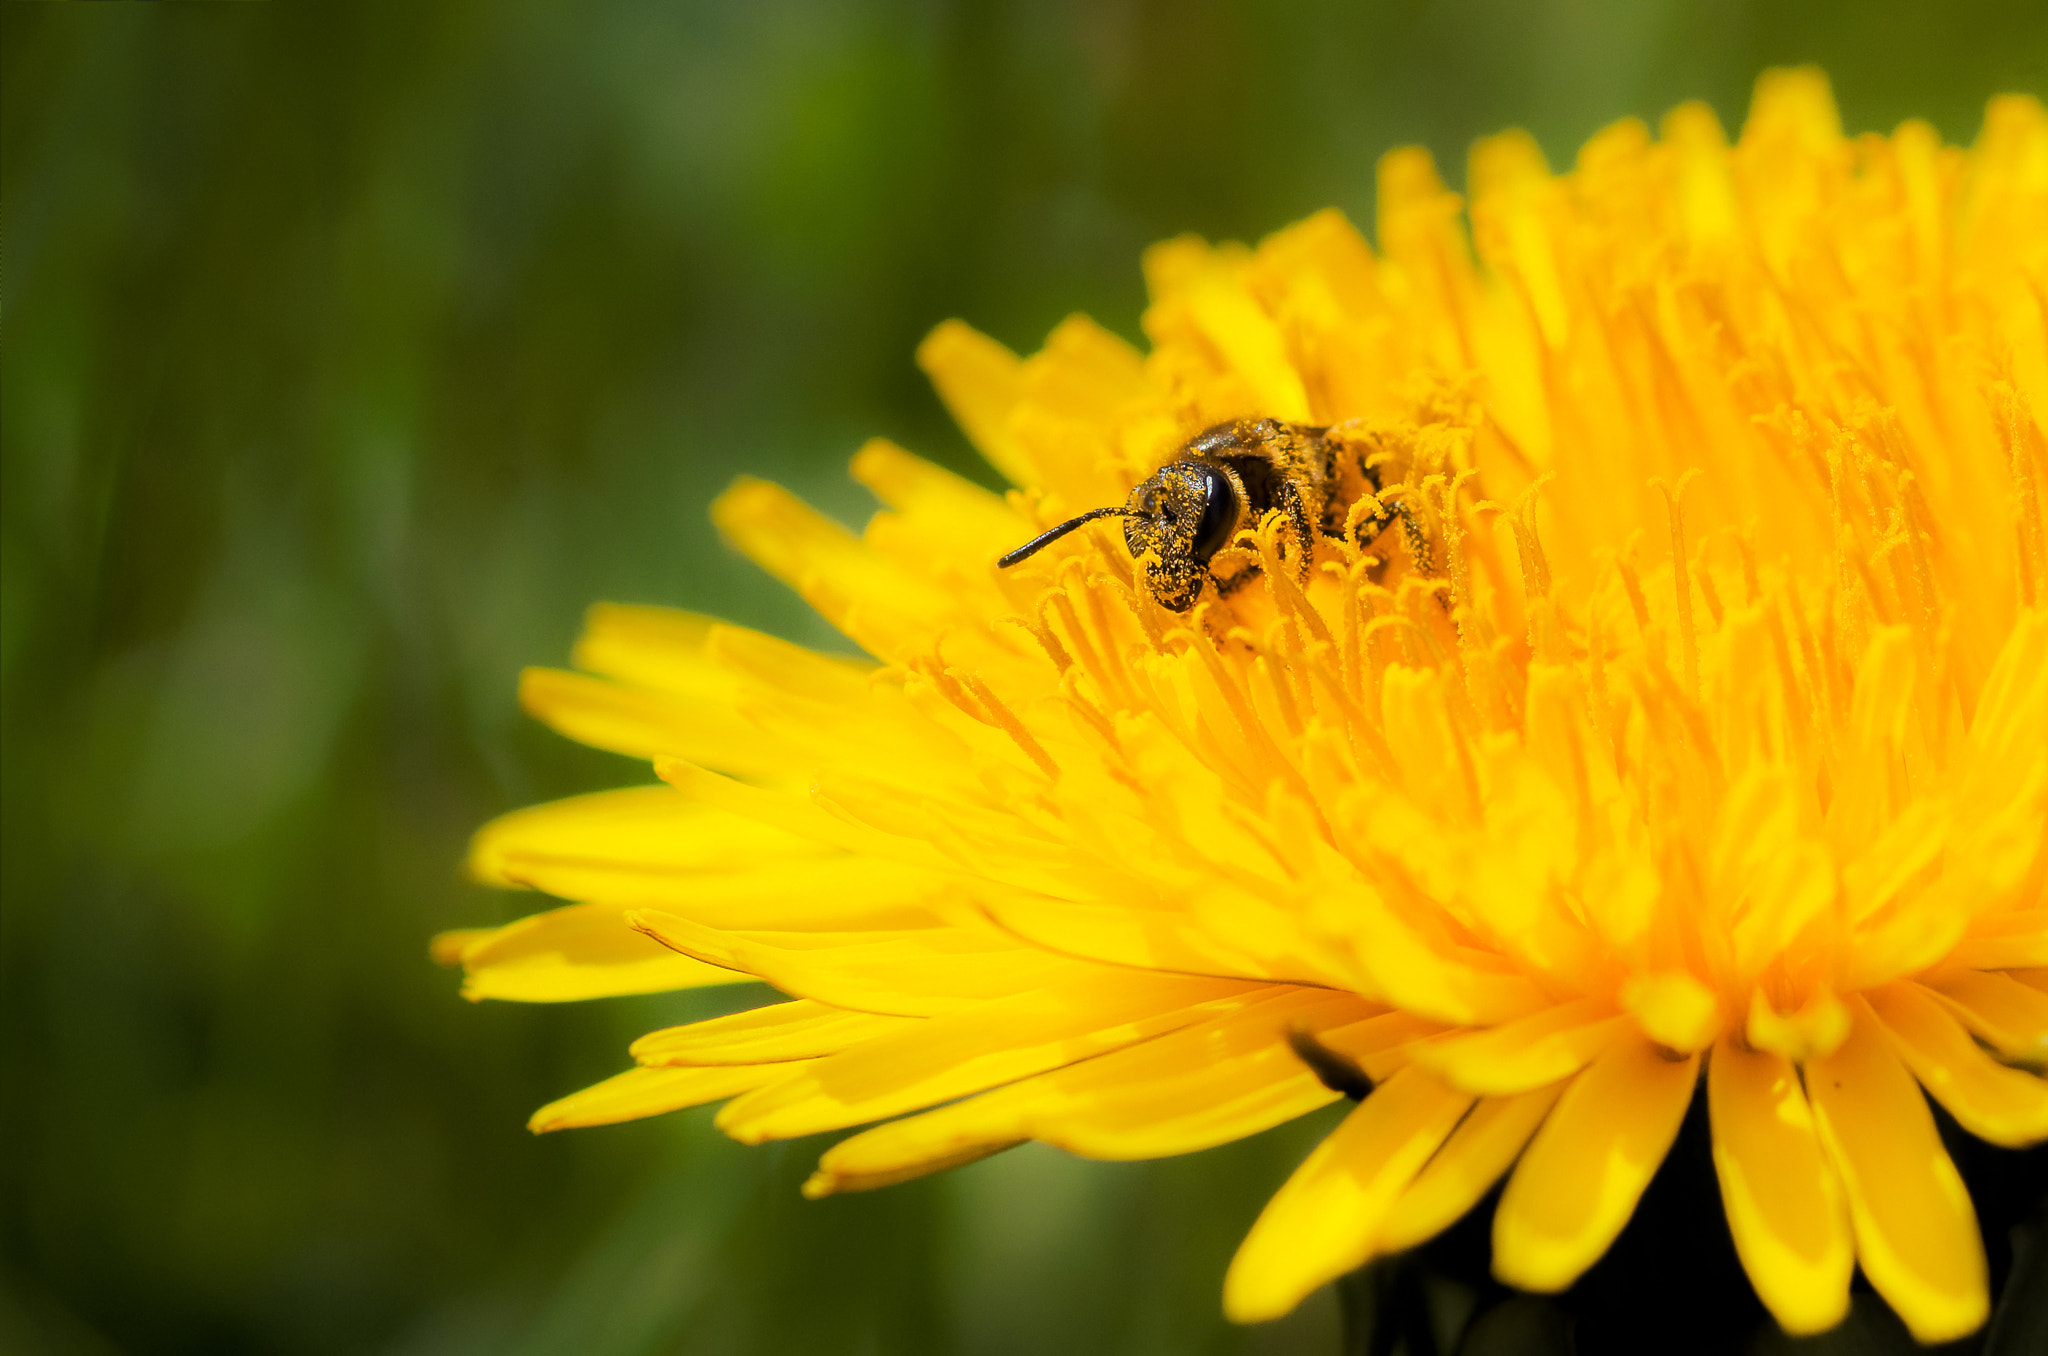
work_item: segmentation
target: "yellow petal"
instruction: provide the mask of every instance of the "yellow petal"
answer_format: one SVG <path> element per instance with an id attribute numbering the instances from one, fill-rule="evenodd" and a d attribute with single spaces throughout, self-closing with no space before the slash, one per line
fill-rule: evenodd
<path id="1" fill-rule="evenodd" d="M 1377 236 L 1388 263 L 1405 274 L 1411 286 L 1435 304 L 1417 307 L 1425 314 L 1435 313 L 1450 323 L 1433 325 L 1416 340 L 1431 350 L 1429 357 L 1455 367 L 1469 366 L 1473 356 L 1467 347 L 1467 308 L 1475 282 L 1470 255 L 1457 220 L 1458 198 L 1446 189 L 1428 152 L 1418 147 L 1402 147 L 1381 156 L 1377 174 Z"/>
<path id="2" fill-rule="evenodd" d="M 1748 1043 L 1755 1048 L 1781 1055 L 1798 1063 L 1832 1052 L 1848 1034 L 1851 1022 L 1847 1007 L 1833 993 L 1818 993 L 1793 1013 L 1778 1013 L 1760 987 L 1753 990 L 1745 1034 Z"/>
<path id="3" fill-rule="evenodd" d="M 883 600 L 899 593 L 897 604 L 921 615 L 943 616 L 951 609 L 948 596 L 926 579 L 917 578 L 874 552 L 846 527 L 820 513 L 777 484 L 741 476 L 713 504 L 713 521 L 736 545 L 768 573 L 801 591 L 814 580 L 831 583 L 836 593 Z"/>
<path id="4" fill-rule="evenodd" d="M 1622 1000 L 1647 1037 L 1659 1044 L 1682 1053 L 1694 1053 L 1713 1044 L 1721 1025 L 1721 1013 L 1713 991 L 1687 972 L 1677 971 L 1638 976 L 1624 986 Z"/>
<path id="5" fill-rule="evenodd" d="M 1337 1054 L 1356 1062 L 1372 1080 L 1381 1082 L 1412 1062 L 1412 1052 L 1425 1040 L 1443 1034 L 1444 1025 L 1399 1009 L 1315 1032 L 1320 1043 Z"/>
<path id="6" fill-rule="evenodd" d="M 1626 1223 L 1676 1134 L 1692 1094 L 1698 1057 L 1671 1060 L 1638 1034 L 1624 1033 L 1574 1079 L 1535 1137 L 1509 1181 L 1496 1214 L 1493 1233 L 1493 1273 L 1507 1284 L 1542 1293 L 1563 1290 L 1598 1259 Z"/>
<path id="7" fill-rule="evenodd" d="M 641 867 L 673 875 L 751 865 L 764 856 L 818 855 L 830 850 L 795 835 L 703 805 L 668 786 L 647 786 L 578 796 L 511 812 L 487 823 L 473 838 L 467 866 L 474 878 L 488 883 L 521 886 L 529 884 L 522 864 L 531 861 Z"/>
<path id="8" fill-rule="evenodd" d="M 1177 913 L 1078 903 L 1020 892 L 993 894 L 983 901 L 990 916 L 1008 931 L 1053 951 L 1119 965 L 1264 980 L 1332 984 L 1336 978 L 1306 965 L 1287 971 L 1221 942 L 1194 921 Z"/>
<path id="9" fill-rule="evenodd" d="M 1083 1156 L 1102 1159 L 1141 1159 L 1193 1152 L 1263 1131 L 1338 1099 L 1287 1047 L 1282 1030 L 1290 1026 L 1312 1031 L 1325 1029 L 1355 1014 L 1365 1005 L 1351 996 L 1316 990 L 1267 990 L 1275 997 L 1093 1060 L 1041 1076 L 1000 1095 L 1015 1094 L 1019 1126 L 1033 1138 Z"/>
<path id="10" fill-rule="evenodd" d="M 1412 1052 L 1415 1060 L 1464 1090 L 1483 1096 L 1510 1096 L 1556 1083 L 1585 1067 L 1627 1026 L 1627 1019 L 1615 1013 L 1612 1005 L 1596 1000 L 1581 1000 L 1557 1005 L 1539 1013 L 1485 1031 L 1451 1036 L 1417 1045 Z"/>
<path id="11" fill-rule="evenodd" d="M 1947 849 L 1951 859 L 1961 858 L 1983 886 L 1973 905 L 1981 910 L 2008 900 L 2015 903 L 2048 838 L 2048 762 L 2039 751 L 2048 745 L 2048 612 L 2036 607 L 2021 611 L 1988 679 L 1970 730 L 1971 755 L 1956 790 L 1955 825 Z M 2035 931 L 2042 945 L 2021 959 L 1964 962 L 1986 968 L 2048 964 L 2048 927 Z"/>
<path id="12" fill-rule="evenodd" d="M 779 486 L 743 475 L 712 504 L 712 517 L 722 533 L 761 568 L 790 586 L 851 639 L 880 658 L 907 655 L 955 615 L 956 599 L 932 580 L 899 565 Z"/>
<path id="13" fill-rule="evenodd" d="M 1988 1278 L 1982 1241 L 1967 1192 L 1939 1139 L 1931 1113 L 1909 1073 L 1890 1048 L 1869 1008 L 1857 999 L 1851 1032 L 1838 1049 L 1806 1067 L 1806 1082 L 1823 1143 L 1845 1189 L 1861 1268 L 1920 1343 L 1945 1342 L 1977 1330 L 1988 1314 Z"/>
<path id="14" fill-rule="evenodd" d="M 823 1165 L 802 1184 L 801 1191 L 805 1198 L 815 1200 L 837 1194 L 879 1189 L 972 1163 L 1023 1143 L 1020 1138 L 975 1143 L 943 1156 L 924 1156 L 894 1168 L 866 1171 L 854 1160 L 847 1159 L 830 1168 Z M 829 1150 L 825 1161 L 830 1162 L 832 1156 Z"/>
<path id="15" fill-rule="evenodd" d="M 632 1069 L 541 1107 L 529 1121 L 528 1128 L 536 1133 L 614 1123 L 660 1114 L 727 1098 L 785 1077 L 805 1067 L 804 1063 L 725 1068 Z"/>
<path id="16" fill-rule="evenodd" d="M 618 681 L 623 687 L 667 698 L 706 755 L 698 761 L 734 770 L 758 769 L 769 773 L 807 767 L 816 751 L 804 738 L 792 738 L 788 721 L 758 718 L 786 715 L 777 704 L 797 700 L 858 702 L 876 670 L 872 663 L 840 656 L 823 655 L 761 633 L 669 608 L 601 603 L 590 608 L 572 656 L 577 668 Z"/>
<path id="17" fill-rule="evenodd" d="M 938 923 L 941 891 L 929 873 L 895 863 L 847 854 L 772 856 L 742 871 L 681 872 L 623 859 L 567 859 L 507 853 L 503 869 L 532 888 L 566 898 L 607 903 L 623 909 L 653 908 L 713 927 L 769 931 L 808 928 L 839 930 L 913 929 Z"/>
<path id="18" fill-rule="evenodd" d="M 1061 416 L 1077 420 L 1101 421 L 1114 417 L 1147 391 L 1144 358 L 1131 344 L 1083 314 L 1068 315 L 1048 335 L 1042 350 L 1024 361 L 1024 378 L 1030 398 Z"/>
<path id="19" fill-rule="evenodd" d="M 906 520 L 916 524 L 948 558 L 991 561 L 1030 534 L 1030 524 L 997 495 L 908 452 L 885 439 L 875 438 L 866 442 L 850 463 L 851 474 Z"/>
<path id="20" fill-rule="evenodd" d="M 987 930 L 945 927 L 869 932 L 728 932 L 709 928 L 662 911 L 635 911 L 631 921 L 662 944 L 707 963 L 745 970 L 790 994 L 850 1010 L 920 1018 L 958 1011 L 983 1001 L 1033 991 L 1103 969 L 1027 948 Z M 1099 976 L 1094 982 L 1107 989 L 1115 985 Z"/>
<path id="21" fill-rule="evenodd" d="M 1032 1079 L 933 1110 L 873 1127 L 839 1142 L 826 1152 L 802 1190 L 813 1200 L 841 1192 L 862 1191 L 913 1179 L 1025 1142 L 1028 1137 L 1021 1129 L 1012 1090 L 1040 1081 Z M 1068 1069 L 1040 1077 L 1057 1077 Z"/>
<path id="22" fill-rule="evenodd" d="M 1032 1138 L 1086 1158 L 1117 1161 L 1150 1159 L 1195 1152 L 1254 1135 L 1339 1100 L 1282 1045 L 1271 1044 L 1258 1051 L 1130 1089 L 1127 1095 L 1106 1095 L 1062 1108 L 1033 1107 L 1021 1113 Z"/>
<path id="23" fill-rule="evenodd" d="M 1428 1240 L 1467 1213 L 1509 1168 L 1563 1092 L 1565 1083 L 1513 1096 L 1484 1098 L 1472 1107 L 1442 1147 L 1392 1205 L 1382 1228 L 1377 1245 L 1378 1252 L 1400 1251 Z"/>
<path id="24" fill-rule="evenodd" d="M 468 867 L 480 881 L 538 889 L 564 898 L 669 911 L 711 926 L 773 930 L 786 927 L 895 928 L 926 926 L 938 921 L 931 907 L 941 878 L 913 867 L 848 854 L 760 822 L 729 814 L 663 785 L 587 795 L 513 812 L 487 824 L 473 840 Z"/>
<path id="25" fill-rule="evenodd" d="M 1482 139 L 1472 147 L 1468 175 L 1473 201 L 1471 213 L 1475 240 L 1484 255 L 1521 285 L 1543 333 L 1552 347 L 1561 347 L 1569 329 L 1570 308 L 1556 270 L 1540 209 L 1549 204 L 1554 184 L 1541 149 L 1527 132 L 1517 130 Z"/>
<path id="26" fill-rule="evenodd" d="M 1748 1050 L 1726 1037 L 1715 1048 L 1708 1067 L 1708 1089 L 1715 1163 L 1726 1213 L 1738 1253 L 1760 1298 L 1786 1332 L 1798 1335 L 1822 1332 L 1847 1315 L 1854 1251 L 1839 1183 L 1821 1148 L 1810 1107 L 1794 1066 L 1781 1056 Z"/>
<path id="27" fill-rule="evenodd" d="M 1349 996 L 1311 990 L 1267 990 L 1267 995 L 1205 1021 L 933 1111 L 873 1128 L 843 1141 L 825 1154 L 806 1191 L 817 1196 L 904 1179 L 951 1164 L 962 1152 L 987 1151 L 1031 1138 L 1093 1158 L 1136 1159 L 1191 1152 L 1257 1132 L 1337 1099 L 1294 1056 L 1283 1039 L 1286 1027 L 1316 1030 L 1344 1021 L 1363 1005 Z"/>
<path id="28" fill-rule="evenodd" d="M 730 712 L 690 705 L 672 695 L 624 685 L 605 679 L 553 669 L 529 668 L 520 675 L 520 701 L 526 712 L 571 739 L 636 758 L 671 753 L 721 769 L 744 774 L 780 772 L 787 764 L 764 754 L 774 743 Z"/>
<path id="29" fill-rule="evenodd" d="M 1289 359 L 1285 339 L 1273 320 L 1244 288 L 1240 280 L 1209 273 L 1188 290 L 1183 300 L 1199 330 L 1256 394 L 1259 409 L 1285 421 L 1308 422 L 1312 412 L 1299 374 Z"/>
<path id="30" fill-rule="evenodd" d="M 658 757 L 654 761 L 655 774 L 691 800 L 730 816 L 772 827 L 817 845 L 827 845 L 948 874 L 957 873 L 958 867 L 929 842 L 882 833 L 827 812 L 812 797 L 786 794 L 715 773 L 682 759 Z"/>
<path id="31" fill-rule="evenodd" d="M 948 411 L 985 459 L 1014 484 L 1025 487 L 1043 483 L 1043 478 L 1009 433 L 1010 415 L 1023 394 L 1022 363 L 1008 348 L 957 320 L 947 320 L 934 329 L 917 348 L 916 360 L 933 384 Z"/>
<path id="32" fill-rule="evenodd" d="M 1221 981 L 1133 973 L 1111 989 L 1095 981 L 996 1000 L 869 1041 L 821 1061 L 796 1078 L 730 1104 L 719 1116 L 719 1128 L 745 1144 L 792 1137 L 897 1115 L 1093 1056 L 1184 1026 L 1206 1015 L 1201 1004 L 1245 998 L 1249 986 Z"/>
<path id="33" fill-rule="evenodd" d="M 488 998 L 536 1002 L 554 1002 L 750 982 L 755 976 L 676 953 L 630 927 L 624 909 L 602 904 L 581 904 L 550 910 L 471 937 L 459 956 L 465 971 L 464 996 L 474 1001 Z"/>
<path id="34" fill-rule="evenodd" d="M 755 630 L 723 622 L 713 625 L 705 642 L 705 654 L 741 680 L 741 700 L 768 693 L 786 701 L 823 704 L 830 706 L 858 705 L 869 693 L 878 670 L 872 662 L 850 656 L 822 653 Z"/>
<path id="35" fill-rule="evenodd" d="M 1891 1038 L 1897 1051 L 1922 1085 L 1973 1135 L 1993 1143 L 2018 1149 L 2048 1139 L 2048 1082 L 2039 1076 L 1996 1063 L 1973 1041 L 1961 1022 L 1918 985 L 1894 984 L 1866 996 Z"/>
<path id="36" fill-rule="evenodd" d="M 1932 991 L 1955 1012 L 1969 1029 L 2007 1059 L 2035 1065 L 2048 1061 L 2048 992 L 1998 972 L 1966 971 L 1931 984 Z"/>
<path id="37" fill-rule="evenodd" d="M 1316 1149 L 1270 1201 L 1235 1255 L 1225 1279 L 1224 1309 L 1233 1322 L 1257 1322 L 1285 1315 L 1314 1289 L 1361 1264 L 1369 1255 L 1389 1207 L 1442 1143 L 1473 1100 L 1424 1070 L 1410 1067 L 1383 1083 Z"/>
<path id="38" fill-rule="evenodd" d="M 864 1040 L 915 1026 L 922 1019 L 885 1016 L 841 1010 L 808 1000 L 796 1000 L 648 1033 L 634 1042 L 628 1051 L 643 1066 L 691 1066 L 757 1064 L 819 1057 L 836 1052 Z"/>
<path id="39" fill-rule="evenodd" d="M 1428 942 L 1381 901 L 1360 900 L 1356 942 L 1359 962 L 1388 1001 L 1449 1023 L 1472 1026 L 1503 1022 L 1550 1007 L 1544 993 L 1526 976 L 1497 968 L 1484 968 L 1449 957 Z"/>
<path id="40" fill-rule="evenodd" d="M 1988 970 L 2017 969 L 2048 966 L 2048 909 L 2032 909 L 2024 912 L 2016 911 L 1981 919 L 1972 927 L 1972 933 L 1948 952 L 1947 963 L 1958 967 Z"/>
<path id="41" fill-rule="evenodd" d="M 1993 769 L 2004 769 L 2007 787 L 2034 780 L 2026 774 L 2039 766 L 2039 751 L 2048 737 L 2048 611 L 2038 606 L 2021 610 L 1987 680 L 1971 728 L 1971 739 L 1978 752 L 1977 766 L 1985 776 L 1993 776 Z"/>
<path id="42" fill-rule="evenodd" d="M 584 628 L 571 654 L 575 668 L 629 685 L 680 697 L 691 702 L 730 705 L 738 687 L 732 670 L 708 660 L 705 647 L 718 621 L 698 614 L 664 607 L 600 602 L 586 611 Z"/>
<path id="43" fill-rule="evenodd" d="M 454 966 L 460 964 L 464 953 L 469 947 L 494 934 L 498 928 L 477 928 L 449 929 L 434 935 L 430 942 L 429 955 L 436 964 L 444 966 Z"/>

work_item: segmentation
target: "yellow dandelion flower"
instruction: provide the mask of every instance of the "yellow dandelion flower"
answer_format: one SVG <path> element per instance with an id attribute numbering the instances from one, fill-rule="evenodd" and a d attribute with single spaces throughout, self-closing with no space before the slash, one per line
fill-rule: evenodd
<path id="1" fill-rule="evenodd" d="M 1823 77 L 1768 74 L 1733 145 L 1703 105 L 1601 131 L 1563 176 L 1518 132 L 1476 146 L 1467 219 L 1420 150 L 1394 151 L 1379 168 L 1377 250 L 1332 211 L 1245 248 L 1179 238 L 1146 254 L 1148 353 L 1077 317 L 1025 360 L 958 323 L 934 331 L 918 357 L 973 442 L 1017 489 L 1001 498 L 878 440 L 851 467 L 886 507 L 856 536 L 768 483 L 740 480 L 713 509 L 719 529 L 874 658 L 833 658 L 706 618 L 643 607 L 596 607 L 569 672 L 527 673 L 526 708 L 573 739 L 651 759 L 662 783 L 520 811 L 485 828 L 473 851 L 479 876 L 577 901 L 502 928 L 440 938 L 476 998 L 570 999 L 762 978 L 790 1000 L 643 1037 L 632 1070 L 541 1110 L 535 1129 L 597 1124 L 728 1098 L 716 1124 L 749 1144 L 871 1124 L 826 1152 L 807 1194 L 879 1187 L 1035 1140 L 1099 1159 L 1176 1155 L 1248 1135 L 1370 1088 L 1258 1218 L 1223 1282 L 1232 1318 L 1276 1317 L 1337 1275 L 1441 1232 L 1505 1177 L 1492 1231 L 1495 1274 L 1533 1292 L 1570 1286 L 1623 1228 L 1703 1081 L 1727 1222 L 1759 1297 L 1788 1332 L 1822 1331 L 1843 1317 L 1856 1265 L 1923 1342 L 1970 1333 L 1987 1315 L 1986 1256 L 1973 1211 L 1922 1091 L 1992 1144 L 2034 1145 L 2048 1128 L 2048 558 L 2041 509 L 2048 454 L 2048 114 L 2031 98 L 2000 98 L 1968 151 L 1911 121 L 1889 137 L 1844 138 Z M 1088 524 L 1003 571 L 997 557 L 1078 512 L 1120 504 L 1205 427 L 1270 418 L 1329 453 L 1322 529 L 1302 538 L 1278 476 L 1218 548 L 1191 607 L 1161 591 L 1163 546 L 1134 561 L 1118 521 Z"/>

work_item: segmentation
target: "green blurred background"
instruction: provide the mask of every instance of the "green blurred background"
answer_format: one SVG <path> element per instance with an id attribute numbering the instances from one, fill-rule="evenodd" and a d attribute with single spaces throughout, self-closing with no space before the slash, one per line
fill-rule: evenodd
<path id="1" fill-rule="evenodd" d="M 1520 123 L 1561 163 L 1602 123 L 1703 96 L 1735 127 L 1759 68 L 1811 60 L 1829 68 L 1851 131 L 1926 115 L 1952 140 L 1973 137 L 1986 96 L 2048 80 L 2048 18 L 2038 0 L 1787 4 L 1698 0 L 1436 0 L 1318 4 L 765 0 L 749 3 L 4 4 L 4 145 L 0 145 L 4 758 L 0 931 L 0 1351 L 237 1353 L 1324 1352 L 1336 1342 L 1334 1301 L 1249 1333 L 1219 1319 L 1220 1275 L 1237 1238 L 1328 1117 L 1184 1161 L 1112 1167 L 1030 1150 L 887 1192 L 808 1205 L 795 1193 L 820 1144 L 740 1150 L 712 1132 L 707 1112 L 535 1140 L 521 1126 L 533 1106 L 624 1066 L 624 1043 L 647 1028 L 754 999 L 735 992 L 538 1008 L 464 1004 L 423 952 L 433 930 L 514 917 L 536 903 L 463 884 L 456 865 L 475 824 L 530 801 L 647 778 L 643 767 L 567 745 L 519 717 L 515 671 L 563 659 L 587 600 L 678 603 L 829 645 L 820 625 L 713 539 L 705 504 L 739 470 L 778 478 L 856 524 L 868 508 L 840 467 L 875 432 L 984 478 L 910 362 L 925 329 L 958 314 L 1022 349 L 1074 309 L 1137 336 L 1140 247 L 1180 231 L 1249 238 L 1331 203 L 1370 223 L 1374 159 L 1397 142 L 1428 144 L 1455 182 L 1472 137 Z"/>

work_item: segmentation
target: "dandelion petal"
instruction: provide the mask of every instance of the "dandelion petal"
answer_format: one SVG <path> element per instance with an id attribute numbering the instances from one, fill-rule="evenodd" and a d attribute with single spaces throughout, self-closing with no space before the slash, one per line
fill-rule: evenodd
<path id="1" fill-rule="evenodd" d="M 1224 1309 L 1234 1321 L 1251 1322 L 1282 1316 L 1319 1286 L 1362 1263 L 1372 1252 L 1376 1233 L 1392 1203 L 1454 1127 L 1472 1100 L 1421 1069 L 1412 1067 L 1394 1075 L 1362 1103 L 1302 1164 L 1265 1208 L 1235 1256 L 1225 1280 Z"/>
<path id="2" fill-rule="evenodd" d="M 1509 1168 L 1558 1099 L 1566 1084 L 1561 1083 L 1515 1096 L 1479 1100 L 1414 1182 L 1402 1192 L 1387 1216 L 1379 1242 L 1380 1251 L 1398 1251 L 1424 1242 L 1465 1214 Z"/>
<path id="3" fill-rule="evenodd" d="M 2048 1139 L 2048 1082 L 2038 1075 L 2000 1065 L 1982 1051 L 1959 1021 L 1917 986 L 1899 984 L 1871 993 L 1869 1000 L 1901 1058 L 1923 1086 L 1972 1134 L 1994 1144 L 2020 1148 Z"/>
<path id="4" fill-rule="evenodd" d="M 1847 1314 L 1854 1250 L 1840 1188 L 1822 1152 L 1810 1107 L 1794 1066 L 1780 1055 L 1746 1049 L 1725 1038 L 1714 1050 L 1707 1073 L 1714 1159 L 1727 1216 L 1740 1258 L 1764 1304 L 1789 1334 L 1813 1334 L 1831 1328 Z"/>
<path id="5" fill-rule="evenodd" d="M 1860 1266 L 1920 1343 L 1947 1341 L 1975 1330 L 1988 1314 L 1988 1279 L 1984 1250 L 1969 1197 L 1937 1134 L 1932 1115 L 1911 1076 L 1887 1043 L 1870 1008 L 1858 998 L 1851 1033 L 1837 1050 L 1807 1066 L 1807 1083 L 1823 1144 L 1845 1187 Z"/>
<path id="6" fill-rule="evenodd" d="M 1574 1080 L 1529 1146 L 1506 1189 L 1494 1221 L 1494 1273 L 1506 1283 L 1537 1292 L 1562 1291 L 1599 1258 L 1625 1224 L 1676 1134 L 1693 1091 L 1698 1061 L 1695 1055 L 1673 1061 L 1640 1035 L 1618 1039 Z"/>

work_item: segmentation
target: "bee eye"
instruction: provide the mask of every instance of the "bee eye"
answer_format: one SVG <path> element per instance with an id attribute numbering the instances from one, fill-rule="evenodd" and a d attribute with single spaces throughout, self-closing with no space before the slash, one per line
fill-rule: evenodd
<path id="1" fill-rule="evenodd" d="M 1239 514 L 1238 494 L 1232 484 L 1220 471 L 1204 467 L 1204 501 L 1191 546 L 1192 553 L 1204 563 L 1227 544 Z"/>

